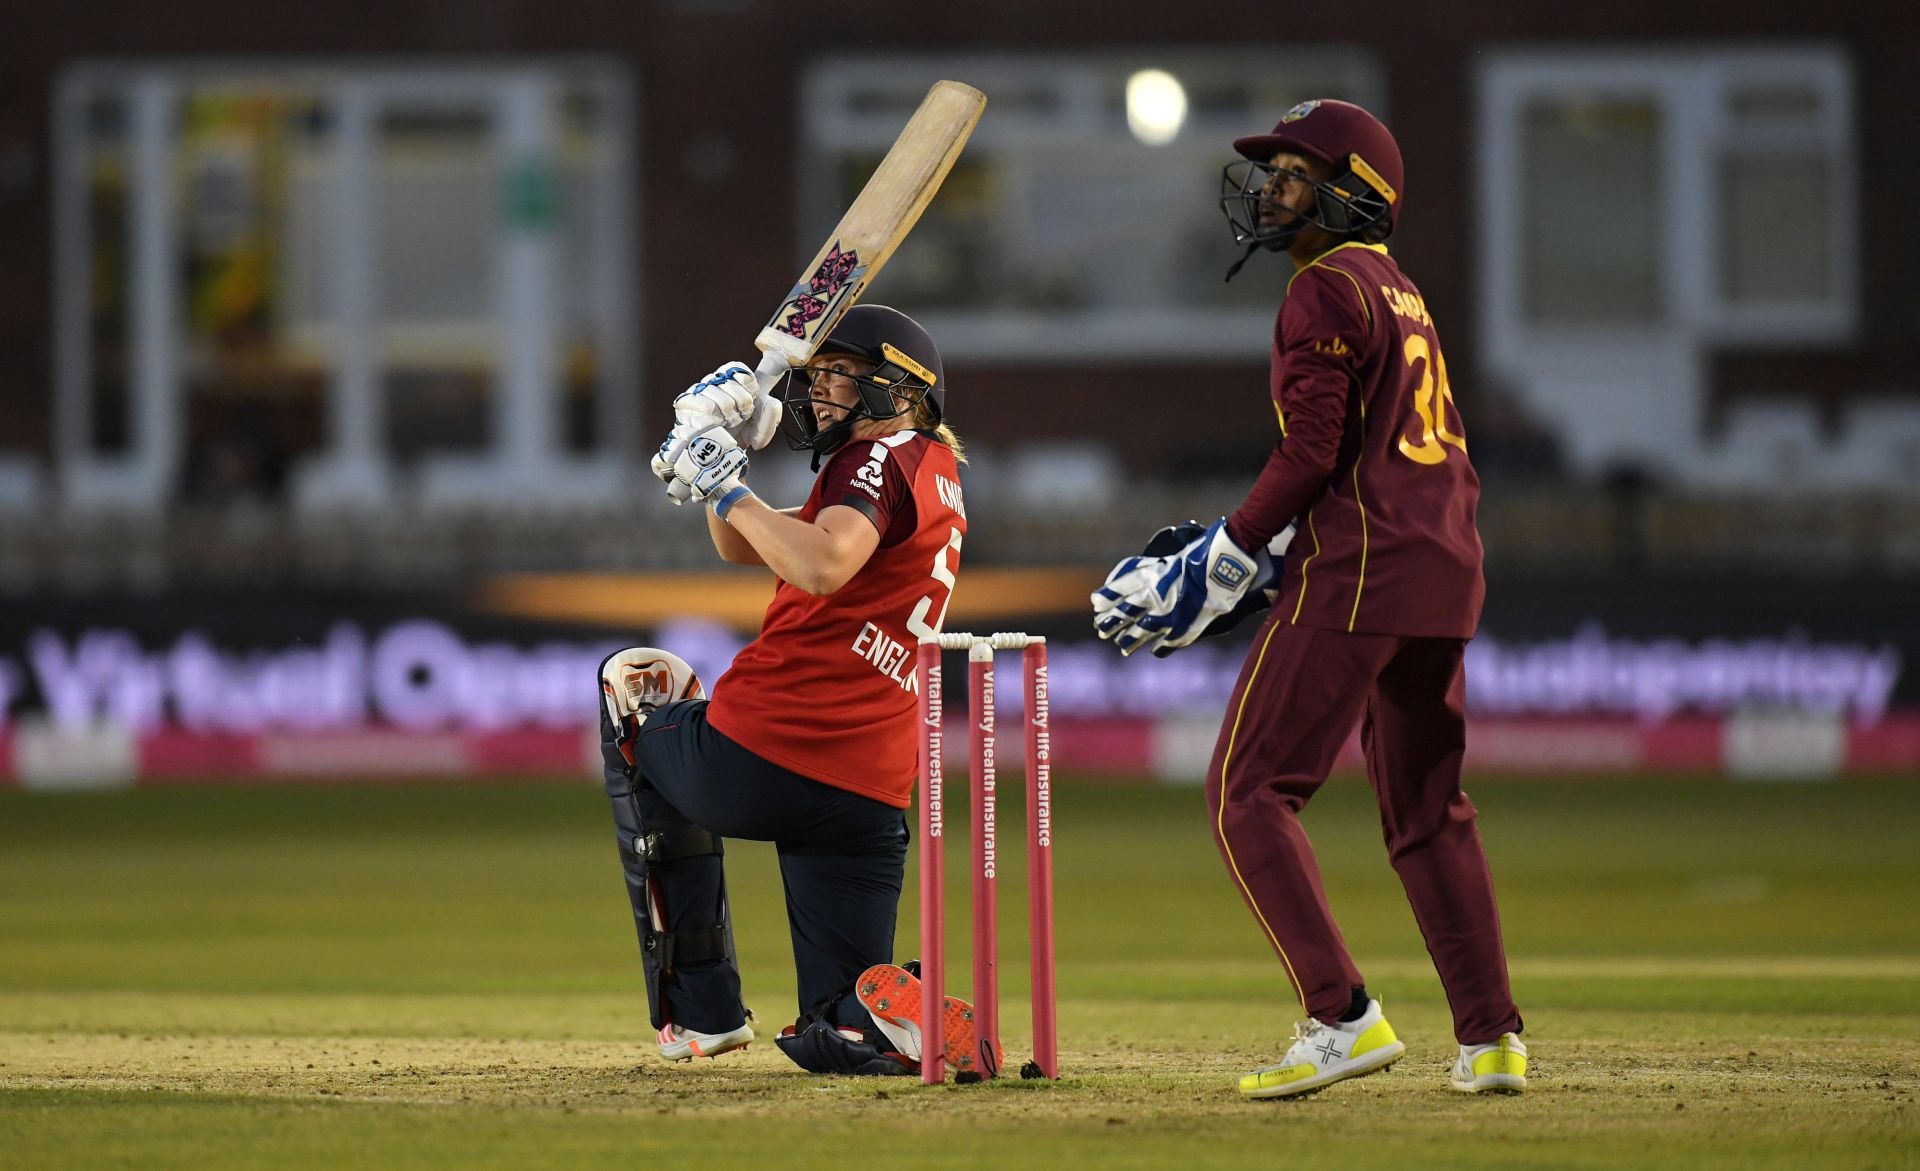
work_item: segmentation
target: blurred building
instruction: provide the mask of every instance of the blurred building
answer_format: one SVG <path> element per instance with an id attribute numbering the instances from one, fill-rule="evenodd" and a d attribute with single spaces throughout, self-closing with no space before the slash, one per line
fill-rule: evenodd
<path id="1" fill-rule="evenodd" d="M 1480 519 L 1495 580 L 1489 636 L 1540 639 L 1582 663 L 1654 662 L 1659 639 L 1754 638 L 1813 673 L 1795 638 L 1843 640 L 1867 710 L 1913 701 L 1885 644 L 1920 651 L 1910 600 L 1920 576 L 1920 230 L 1904 205 L 1920 160 L 1908 75 L 1920 50 L 1920 17 L 1899 4 L 1390 5 L 1371 9 L 1167 4 L 902 6 L 860 0 L 813 10 L 750 0 L 408 2 L 299 9 L 181 0 L 162 15 L 124 0 L 73 7 L 26 0 L 0 13 L 0 588 L 13 612 L 0 652 L 0 710 L 89 654 L 109 662 L 132 645 L 84 638 L 107 616 L 150 602 L 143 646 L 171 645 L 182 627 L 247 647 L 288 629 L 348 664 L 358 638 L 328 634 L 334 616 L 373 624 L 434 610 L 518 640 L 649 626 L 664 616 L 633 580 L 520 576 L 706 569 L 712 556 L 697 520 L 667 507 L 643 462 L 670 422 L 670 396 L 749 342 L 933 79 L 954 76 L 987 90 L 990 108 L 959 166 L 870 295 L 920 316 L 946 355 L 953 421 L 970 446 L 968 567 L 1064 572 L 973 587 L 976 598 L 1051 598 L 1032 621 L 1067 624 L 1089 573 L 1137 544 L 1151 525 L 1231 509 L 1274 439 L 1264 391 L 1271 324 L 1290 269 L 1272 256 L 1223 281 L 1235 253 L 1215 203 L 1230 144 L 1306 97 L 1347 97 L 1378 111 L 1399 135 L 1409 176 L 1394 252 L 1426 294 L 1486 492 Z M 778 452 L 755 459 L 763 492 L 798 500 L 807 461 Z M 1595 620 L 1636 644 L 1596 643 L 1580 632 Z M 755 607 L 714 603 L 736 628 Z"/>
<path id="2" fill-rule="evenodd" d="M 147 512 L 248 471 L 261 492 L 321 513 L 343 505 L 595 499 L 663 423 L 668 395 L 744 343 L 932 78 L 959 75 L 988 90 L 992 106 L 960 169 L 873 293 L 925 316 L 955 366 L 956 418 L 987 449 L 1092 437 L 1131 475 L 1236 466 L 1262 445 L 1255 379 L 1284 274 L 1271 262 L 1223 284 L 1230 251 L 1213 205 L 1226 143 L 1306 96 L 1349 96 L 1382 112 L 1401 137 L 1411 178 L 1398 250 L 1443 325 L 1457 397 L 1469 411 L 1497 383 L 1585 477 L 1628 469 L 1669 482 L 1719 487 L 1878 488 L 1915 473 L 1917 385 L 1909 364 L 1917 232 L 1898 204 L 1920 135 L 1900 95 L 1918 21 L 1896 5 L 1638 5 L 1597 18 L 1554 7 L 1520 14 L 1485 5 L 1409 6 L 1357 36 L 1347 13 L 1290 12 L 1281 31 L 1259 4 L 1217 4 L 1203 17 L 1148 4 L 1104 6 L 1101 27 L 1022 5 L 933 14 L 859 3 L 816 14 L 745 0 L 686 0 L 629 6 L 419 3 L 302 15 L 190 1 L 159 23 L 114 0 L 78 12 L 48 4 L 10 8 L 0 140 L 0 253 L 5 265 L 5 499 Z M 1172 85 L 1129 102 L 1129 81 L 1151 68 Z"/>

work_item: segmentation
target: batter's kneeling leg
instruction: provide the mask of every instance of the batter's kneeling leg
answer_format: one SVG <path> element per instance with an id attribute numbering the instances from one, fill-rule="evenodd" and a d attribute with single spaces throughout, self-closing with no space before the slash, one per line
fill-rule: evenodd
<path id="1" fill-rule="evenodd" d="M 603 706 L 601 723 L 604 782 L 616 826 L 618 848 L 643 959 L 651 1022 L 657 1030 L 670 1023 L 701 1032 L 718 1033 L 736 1028 L 745 1020 L 725 889 L 722 838 L 692 824 L 658 793 L 628 760 L 633 724 L 622 729 L 610 704 Z M 603 663 L 603 675 L 622 659 L 641 652 L 623 652 Z"/>

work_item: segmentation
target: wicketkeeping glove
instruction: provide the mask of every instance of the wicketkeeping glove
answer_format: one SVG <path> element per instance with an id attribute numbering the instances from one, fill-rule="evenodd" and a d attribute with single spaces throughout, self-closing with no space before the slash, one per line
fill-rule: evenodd
<path id="1" fill-rule="evenodd" d="M 1232 542 L 1223 518 L 1203 528 L 1195 522 L 1160 530 L 1142 555 L 1122 560 L 1091 597 L 1096 632 L 1127 656 L 1144 647 L 1163 657 L 1209 634 L 1224 633 L 1250 612 L 1272 605 L 1270 587 L 1278 581 L 1279 565 L 1275 550 L 1283 553 L 1292 528 L 1266 548 L 1250 554 Z M 1173 543 L 1186 536 L 1182 546 Z"/>
<path id="2" fill-rule="evenodd" d="M 763 449 L 777 431 L 783 408 L 770 392 L 789 368 L 785 360 L 776 353 L 764 355 L 757 371 L 740 362 L 728 362 L 684 391 L 674 401 L 676 424 L 697 429 L 716 424 L 725 428 L 740 445 L 753 450 Z"/>
<path id="3" fill-rule="evenodd" d="M 1269 611 L 1278 597 L 1284 556 L 1295 534 L 1295 526 L 1290 524 L 1267 544 L 1266 553 L 1273 566 L 1271 575 L 1257 579 L 1256 587 L 1249 590 L 1232 609 L 1208 622 L 1194 641 L 1220 636 L 1234 630 L 1246 617 Z M 1194 519 L 1159 529 L 1142 550 L 1142 556 L 1166 556 L 1180 551 L 1209 528 Z M 1152 649 L 1155 657 L 1167 657 L 1180 648 L 1158 644 Z"/>

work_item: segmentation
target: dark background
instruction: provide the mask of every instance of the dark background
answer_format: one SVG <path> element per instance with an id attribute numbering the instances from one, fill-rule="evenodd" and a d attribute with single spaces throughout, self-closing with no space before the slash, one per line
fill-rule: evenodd
<path id="1" fill-rule="evenodd" d="M 146 57 L 605 55 L 624 60 L 637 81 L 640 131 L 651 164 L 640 177 L 640 302 L 644 307 L 648 435 L 666 426 L 667 393 L 739 346 L 742 322 L 759 322 L 813 242 L 798 242 L 787 180 L 794 172 L 796 78 L 805 59 L 829 51 L 929 54 L 992 50 L 1363 42 L 1382 65 L 1395 130 L 1413 183 L 1394 251 L 1446 328 L 1454 385 L 1464 405 L 1472 403 L 1476 378 L 1470 164 L 1471 66 L 1487 41 L 1556 46 L 1821 43 L 1842 46 L 1854 62 L 1864 238 L 1861 337 L 1845 350 L 1720 351 L 1711 362 L 1714 401 L 1746 394 L 1915 390 L 1913 355 L 1920 350 L 1920 232 L 1910 208 L 1920 176 L 1920 119 L 1912 70 L 1920 55 L 1920 8 L 1895 0 L 1810 4 L 1789 0 L 1688 4 L 1633 0 L 1605 5 L 1474 3 L 1282 6 L 1239 0 L 1197 6 L 1116 0 L 1096 6 L 993 3 L 930 7 L 858 0 L 828 5 L 786 5 L 757 0 L 542 0 L 417 0 L 315 4 L 15 0 L 0 10 L 0 401 L 0 445 L 46 454 L 50 447 L 49 93 L 60 68 L 75 59 Z M 1224 373 L 1243 386 L 1245 365 L 1008 366 L 979 372 L 968 433 L 988 442 L 1078 431 L 1090 399 L 1157 421 L 1114 437 L 1134 464 L 1173 457 L 1203 437 L 1266 421 L 1258 399 L 1226 395 L 1229 418 L 1199 422 L 1168 403 Z M 719 134 L 768 182 L 738 181 L 715 188 L 685 182 L 679 164 L 690 143 Z"/>

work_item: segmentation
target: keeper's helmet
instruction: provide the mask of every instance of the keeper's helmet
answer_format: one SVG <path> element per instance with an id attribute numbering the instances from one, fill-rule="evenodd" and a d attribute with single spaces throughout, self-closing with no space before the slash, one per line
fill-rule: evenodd
<path id="1" fill-rule="evenodd" d="M 1223 167 L 1221 205 L 1231 227 L 1235 243 L 1282 252 L 1308 223 L 1341 238 L 1373 242 L 1386 239 L 1394 228 L 1402 199 L 1403 167 L 1398 144 L 1385 126 L 1363 108 L 1343 100 L 1319 99 L 1300 102 L 1286 113 L 1271 133 L 1238 138 L 1233 145 L 1243 159 Z M 1311 184 L 1317 196 L 1312 211 L 1282 224 L 1263 225 L 1259 218 L 1266 191 L 1275 171 L 1269 160 L 1282 150 L 1305 155 L 1327 163 L 1334 171 L 1332 179 Z"/>
<path id="2" fill-rule="evenodd" d="M 844 375 L 857 386 L 858 400 L 841 418 L 821 428 L 815 412 L 809 368 L 795 368 L 780 389 L 784 409 L 783 430 L 794 450 L 812 450 L 817 458 L 832 453 L 846 442 L 857 419 L 894 419 L 925 403 L 935 424 L 943 418 L 945 386 L 939 353 L 925 329 L 905 313 L 883 305 L 861 304 L 849 309 L 818 349 L 820 355 L 847 354 L 873 362 L 873 369 L 861 375 Z"/>

